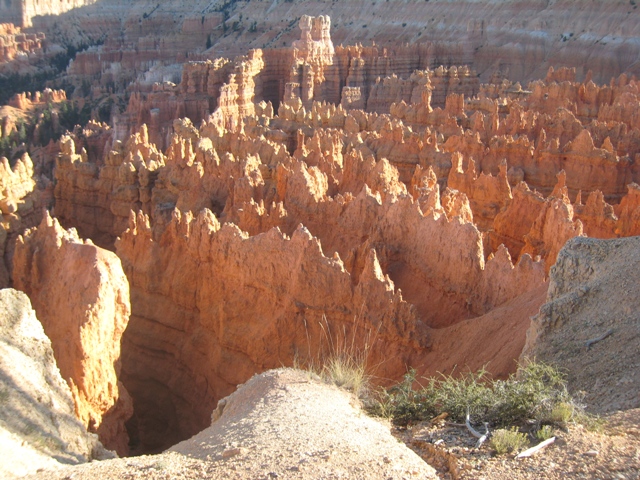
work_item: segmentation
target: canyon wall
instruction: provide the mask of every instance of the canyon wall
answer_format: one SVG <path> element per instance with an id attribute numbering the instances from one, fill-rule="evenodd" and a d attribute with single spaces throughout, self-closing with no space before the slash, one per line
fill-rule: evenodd
<path id="1" fill-rule="evenodd" d="M 263 99 L 273 71 L 273 56 L 258 50 L 232 61 L 200 62 L 185 65 L 181 84 L 136 97 L 130 104 L 132 117 L 156 99 L 157 118 L 168 125 L 174 110 L 187 109 L 200 123 L 199 127 L 186 117 L 158 130 L 132 120 L 128 137 L 106 128 L 103 155 L 77 152 L 74 136 L 64 138 L 58 160 L 55 212 L 62 222 L 116 250 L 131 285 L 132 317 L 123 339 L 122 380 L 132 395 L 136 414 L 128 423 L 133 452 L 158 451 L 200 430 L 215 402 L 253 372 L 319 355 L 339 341 L 355 337 L 381 378 L 399 378 L 408 364 L 425 373 L 451 369 L 461 362 L 478 369 L 491 359 L 496 376 L 510 373 L 524 344 L 529 318 L 545 300 L 546 276 L 567 239 L 586 234 L 613 238 L 638 229 L 637 175 L 638 131 L 632 105 L 637 103 L 637 81 L 623 76 L 599 87 L 589 78 L 577 83 L 573 69 L 550 69 L 545 79 L 523 87 L 507 80 L 481 85 L 466 66 L 415 71 L 406 81 L 392 75 L 370 89 L 367 101 L 328 103 L 337 53 L 328 61 L 326 38 L 306 26 L 314 20 L 301 20 L 308 49 L 317 48 L 318 57 L 307 57 L 296 48 L 283 50 L 280 61 L 301 62 L 305 87 L 288 81 L 278 112 Z M 468 339 L 484 338 L 481 349 Z M 458 352 L 452 345 L 462 342 L 466 348 Z"/>
<path id="2" fill-rule="evenodd" d="M 135 308 L 123 342 L 123 382 L 130 387 L 134 402 L 140 443 L 158 450 L 201 429 L 217 400 L 231 392 L 236 385 L 256 372 L 292 363 L 295 358 L 308 363 L 342 344 L 368 352 L 371 365 L 379 365 L 382 376 L 400 369 L 429 344 L 428 332 L 411 305 L 407 304 L 382 272 L 374 250 L 370 251 L 359 279 L 354 283 L 339 257 L 326 258 L 318 241 L 301 225 L 289 239 L 275 228 L 264 234 L 250 237 L 232 224 L 221 225 L 210 211 L 204 209 L 197 217 L 177 212 L 162 234 L 155 237 L 146 215 L 141 214 L 131 219 L 130 227 L 116 244 L 117 252 L 132 283 L 132 301 Z"/>

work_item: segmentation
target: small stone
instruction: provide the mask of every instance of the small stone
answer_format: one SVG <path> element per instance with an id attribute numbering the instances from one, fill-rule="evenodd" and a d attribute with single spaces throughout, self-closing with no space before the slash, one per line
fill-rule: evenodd
<path id="1" fill-rule="evenodd" d="M 243 449 L 241 448 L 228 448 L 222 452 L 222 457 L 224 458 L 228 458 L 233 457 L 239 455 L 243 453 Z"/>
<path id="2" fill-rule="evenodd" d="M 585 456 L 594 457 L 595 457 L 600 453 L 596 450 L 591 450 L 584 452 L 583 455 Z"/>

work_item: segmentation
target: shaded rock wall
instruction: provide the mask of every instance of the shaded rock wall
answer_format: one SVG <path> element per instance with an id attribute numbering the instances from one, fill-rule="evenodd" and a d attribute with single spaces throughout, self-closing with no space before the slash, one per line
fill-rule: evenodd
<path id="1" fill-rule="evenodd" d="M 32 26 L 32 18 L 38 15 L 58 15 L 75 8 L 95 3 L 96 0 L 72 0 L 63 2 L 59 2 L 55 0 L 24 0 L 20 1 L 14 0 L 9 0 L 1 3 L 0 10 L 3 20 L 10 22 L 21 27 L 28 27 Z"/>

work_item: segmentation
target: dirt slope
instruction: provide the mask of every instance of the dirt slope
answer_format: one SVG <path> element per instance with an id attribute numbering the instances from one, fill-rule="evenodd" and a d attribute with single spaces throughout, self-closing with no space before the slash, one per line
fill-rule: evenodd
<path id="1" fill-rule="evenodd" d="M 547 303 L 541 307 L 540 312 L 532 321 L 523 355 L 556 364 L 567 370 L 571 391 L 586 391 L 585 402 L 588 408 L 601 413 L 640 407 L 640 287 L 640 237 L 630 237 L 625 239 L 601 240 L 586 238 L 574 238 L 567 243 L 559 255 L 557 264 L 552 268 Z"/>

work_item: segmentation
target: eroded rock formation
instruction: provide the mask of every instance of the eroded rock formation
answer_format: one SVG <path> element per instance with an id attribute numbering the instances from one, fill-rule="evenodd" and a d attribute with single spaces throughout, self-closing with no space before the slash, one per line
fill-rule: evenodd
<path id="1" fill-rule="evenodd" d="M 328 258 L 323 255 L 320 242 L 302 225 L 288 238 L 276 229 L 251 238 L 232 224 L 221 226 L 211 212 L 204 210 L 195 218 L 189 213 L 182 215 L 178 212 L 162 234 L 155 239 L 146 216 L 132 217 L 130 226 L 117 243 L 117 252 L 132 283 L 132 296 L 137 306 L 124 339 L 123 382 L 141 387 L 132 390 L 139 424 L 144 426 L 156 421 L 149 415 L 157 415 L 149 405 L 156 404 L 165 409 L 165 432 L 141 430 L 139 434 L 156 437 L 139 439 L 147 446 L 155 440 L 160 448 L 197 431 L 213 406 L 213 402 L 230 392 L 236 384 L 254 372 L 274 367 L 283 362 L 290 363 L 295 358 L 308 359 L 338 346 L 333 342 L 353 342 L 358 349 L 370 349 L 370 362 L 378 367 L 382 376 L 397 370 L 406 362 L 413 363 L 429 343 L 429 334 L 413 307 L 405 302 L 389 278 L 382 273 L 375 250 L 369 251 L 358 279 L 355 283 L 339 257 Z M 172 346 L 161 355 L 156 346 L 158 341 Z"/>
<path id="2" fill-rule="evenodd" d="M 520 42 L 511 31 L 503 44 L 493 36 L 504 28 L 494 19 L 483 23 L 470 3 L 459 12 L 444 2 L 420 2 L 446 14 L 438 25 L 466 17 L 466 34 L 454 28 L 429 41 L 397 45 L 383 38 L 375 43 L 338 46 L 332 38 L 355 28 L 332 24 L 327 16 L 298 15 L 276 33 L 257 32 L 271 17 L 240 16 L 240 1 L 215 12 L 178 21 L 164 3 L 150 8 L 137 4 L 120 19 L 112 13 L 99 18 L 108 41 L 81 52 L 67 70 L 67 79 L 94 98 L 122 99 L 125 86 L 129 94 L 128 105 L 108 102 L 110 125 L 93 121 L 62 137 L 58 145 L 54 217 L 96 244 L 116 251 L 130 285 L 131 319 L 123 338 L 121 381 L 132 396 L 135 414 L 127 424 L 133 453 L 161 450 L 205 427 L 215 402 L 257 371 L 319 357 L 346 342 L 366 354 L 375 375 L 393 382 L 411 365 L 423 374 L 486 365 L 498 377 L 513 372 L 531 318 L 544 300 L 549 272 L 566 241 L 583 235 L 612 238 L 640 232 L 640 126 L 639 122 L 640 82 L 624 74 L 603 85 L 595 83 L 602 75 L 554 67 L 559 41 L 571 50 L 578 40 L 551 40 L 535 35 L 521 56 L 512 54 Z M 101 259 L 114 258 L 62 229 L 47 216 L 41 226 L 20 239 L 13 281 L 34 292 L 34 304 L 60 305 L 63 298 L 44 285 L 44 278 L 60 278 L 58 261 L 82 262 L 71 251 Z M 122 426 L 127 411 L 117 394 L 105 397 L 95 381 L 82 388 L 75 370 L 65 377 L 73 379 L 79 415 L 123 448 Z M 228 30 L 262 38 L 235 58 L 211 58 L 225 45 Z M 551 12 L 575 12 L 569 1 L 523 6 L 550 31 L 562 24 L 546 16 Z M 102 297 L 96 294 L 85 303 L 72 296 L 80 318 L 103 315 Z M 108 314 L 115 344 L 124 330 L 126 307 Z M 423 4 L 390 2 L 379 8 L 394 16 Z M 115 366 L 106 383 L 114 390 L 117 385 L 117 350 L 109 346 L 108 363 Z M 25 109 L 38 98 L 19 94 L 13 103 Z M 286 7 L 297 12 L 298 2 L 275 2 L 273 12 Z M 102 406 L 115 404 L 112 423 Z M 241 22 L 252 22 L 254 32 L 241 32 Z M 625 23 L 619 35 L 631 35 L 635 28 Z M 415 18 L 408 16 L 407 29 L 416 32 Z M 60 311 L 42 315 L 46 326 Z M 95 367 L 93 353 L 85 361 L 90 372 Z M 537 71 L 544 79 L 525 83 Z M 111 296 L 129 297 L 122 288 Z M 102 11 L 98 3 L 84 12 Z M 337 11 L 348 2 L 333 2 Z"/>
<path id="3" fill-rule="evenodd" d="M 105 446 L 122 454 L 128 453 L 128 439 L 124 423 L 132 414 L 131 399 L 118 379 L 120 368 L 120 340 L 128 322 L 130 313 L 129 287 L 119 260 L 114 254 L 94 246 L 91 241 L 83 242 L 74 231 L 64 231 L 56 219 L 52 219 L 47 213 L 38 227 L 18 237 L 14 261 L 13 281 L 16 287 L 29 295 L 46 333 L 51 340 L 55 357 L 62 376 L 69 384 L 74 402 L 76 415 L 89 431 L 97 433 Z"/>
<path id="4" fill-rule="evenodd" d="M 12 61 L 17 57 L 22 56 L 27 57 L 31 54 L 43 53 L 41 51 L 46 45 L 45 37 L 44 33 L 22 33 L 20 28 L 10 23 L 2 23 L 0 26 L 0 64 Z M 3 20 L 7 17 L 3 16 Z"/>
<path id="5" fill-rule="evenodd" d="M 55 212 L 61 221 L 108 246 L 115 244 L 131 286 L 132 318 L 123 341 L 123 381 L 132 394 L 136 414 L 129 424 L 134 451 L 158 451 L 201 429 L 213 404 L 253 372 L 289 363 L 301 355 L 317 356 L 329 332 L 357 338 L 356 347 L 366 349 L 381 378 L 399 378 L 408 363 L 426 373 L 464 363 L 477 369 L 491 360 L 496 376 L 509 374 L 524 344 L 529 318 L 543 301 L 547 275 L 566 240 L 586 234 L 613 238 L 637 230 L 638 212 L 635 158 L 640 153 L 633 115 L 622 108 L 616 120 L 597 120 L 601 112 L 620 101 L 633 102 L 637 81 L 619 78 L 608 87 L 595 87 L 590 79 L 576 83 L 571 70 L 549 70 L 546 80 L 525 87 L 506 81 L 480 86 L 468 67 L 416 71 L 404 81 L 396 75 L 372 85 L 361 61 L 350 62 L 345 96 L 333 91 L 345 54 L 370 58 L 389 53 L 355 48 L 345 53 L 327 43 L 327 20 L 302 19 L 302 42 L 282 51 L 280 62 L 299 66 L 293 82 L 286 82 L 277 114 L 269 101 L 275 56 L 258 50 L 232 61 L 198 62 L 184 66 L 181 84 L 132 99 L 131 112 L 167 94 L 172 100 L 151 110 L 151 128 L 130 117 L 131 136 L 105 129 L 104 155 L 77 152 L 74 137 L 64 137 L 58 162 Z M 461 354 L 448 352 L 459 335 L 469 338 L 479 335 L 486 339 L 481 352 L 467 341 Z M 373 63 L 382 75 L 393 71 L 395 63 Z M 194 118 L 170 121 L 174 109 Z M 497 332 L 510 331 L 507 342 Z"/>

